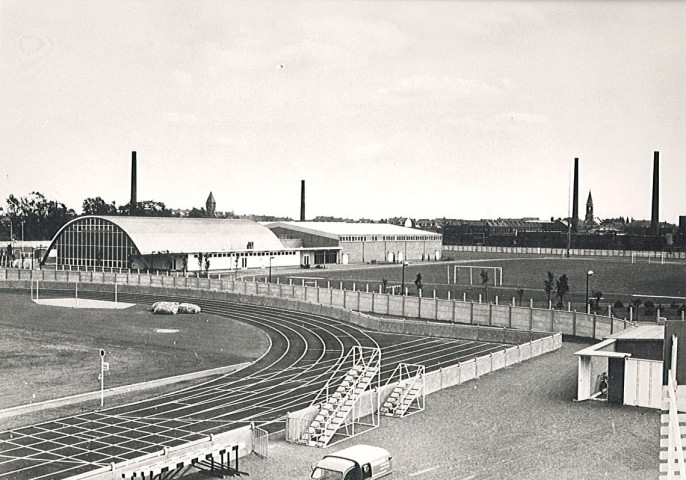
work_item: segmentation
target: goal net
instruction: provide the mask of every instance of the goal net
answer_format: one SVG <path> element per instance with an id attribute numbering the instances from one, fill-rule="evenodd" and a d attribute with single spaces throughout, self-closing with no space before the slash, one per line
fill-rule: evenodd
<path id="1" fill-rule="evenodd" d="M 502 267 L 465 265 L 454 265 L 452 283 L 457 284 L 461 282 L 471 285 L 480 285 L 484 283 L 481 273 L 484 272 L 488 277 L 486 282 L 495 286 L 502 286 L 503 278 L 503 272 Z"/>
<path id="2" fill-rule="evenodd" d="M 665 260 L 664 253 L 662 252 L 631 252 L 631 263 L 649 263 L 664 264 Z"/>

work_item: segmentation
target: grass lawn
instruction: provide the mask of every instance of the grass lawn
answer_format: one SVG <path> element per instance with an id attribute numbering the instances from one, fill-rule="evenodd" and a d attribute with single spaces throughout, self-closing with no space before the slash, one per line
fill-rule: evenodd
<path id="1" fill-rule="evenodd" d="M 493 272 L 489 271 L 489 300 L 498 294 L 500 303 L 510 302 L 520 288 L 524 289 L 523 305 L 533 299 L 535 307 L 547 307 L 547 295 L 543 287 L 549 271 L 553 271 L 556 279 L 563 274 L 567 274 L 570 290 L 563 302 L 571 302 L 573 309 L 583 311 L 585 303 L 586 273 L 591 269 L 594 273 L 589 279 L 589 294 L 593 291 L 602 291 L 601 307 L 606 308 L 619 300 L 627 307 L 633 298 L 653 301 L 656 306 L 662 305 L 661 314 L 677 319 L 677 309 L 669 305 L 679 306 L 686 303 L 686 264 L 630 263 L 630 260 L 610 257 L 575 257 L 569 258 L 526 255 L 456 252 L 443 252 L 455 261 L 412 263 L 405 267 L 404 283 L 412 295 L 416 294 L 414 283 L 417 274 L 421 273 L 424 287 L 423 296 L 432 296 L 434 289 L 440 298 L 447 298 L 447 292 L 451 291 L 451 298 L 462 299 L 465 293 L 467 300 L 477 301 L 480 293 L 485 301 L 486 292 L 481 283 L 480 266 L 502 267 L 503 271 L 503 286 L 493 287 Z M 357 289 L 365 290 L 368 284 L 370 290 L 378 291 L 383 279 L 387 279 L 389 285 L 400 285 L 402 281 L 402 267 L 398 264 L 342 269 L 301 270 L 297 274 L 281 275 L 281 281 L 289 282 L 288 276 L 320 277 L 319 286 L 326 286 L 328 279 L 336 289 L 342 280 L 346 289 L 351 289 L 354 282 Z M 472 265 L 476 267 L 473 273 L 474 285 L 470 286 L 467 269 L 460 269 L 459 284 L 454 283 L 454 265 Z M 615 310 L 615 316 L 628 317 L 627 308 Z M 639 317 L 652 316 L 641 306 Z M 292 280 L 299 284 L 301 280 Z"/>
<path id="2" fill-rule="evenodd" d="M 122 310 L 78 309 L 38 305 L 32 302 L 27 292 L 1 292 L 0 297 L 0 383 L 4 386 L 0 391 L 0 408 L 99 390 L 100 349 L 104 349 L 111 368 L 105 375 L 105 387 L 113 387 L 255 360 L 269 348 L 269 340 L 261 330 L 237 321 L 205 314 L 165 316 L 151 314 L 148 305 L 138 305 Z M 157 329 L 178 330 L 174 333 L 157 333 Z"/>

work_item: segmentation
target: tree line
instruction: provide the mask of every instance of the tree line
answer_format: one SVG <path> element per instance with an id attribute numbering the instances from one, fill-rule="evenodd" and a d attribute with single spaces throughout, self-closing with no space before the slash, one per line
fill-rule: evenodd
<path id="1" fill-rule="evenodd" d="M 76 211 L 68 207 L 63 203 L 56 200 L 49 200 L 41 192 L 31 192 L 28 196 L 18 197 L 12 194 L 6 199 L 6 207 L 0 207 L 0 237 L 1 241 L 18 240 L 47 240 L 52 239 L 59 229 L 69 221 L 79 216 Z M 109 202 L 98 196 L 84 199 L 82 203 L 82 215 L 130 215 L 130 203 L 119 206 L 113 201 Z M 165 217 L 170 217 L 174 216 L 171 210 L 167 208 L 163 202 L 151 200 L 136 202 L 134 214 L 138 216 Z M 204 209 L 193 208 L 187 216 L 194 217 L 205 217 L 206 213 Z"/>

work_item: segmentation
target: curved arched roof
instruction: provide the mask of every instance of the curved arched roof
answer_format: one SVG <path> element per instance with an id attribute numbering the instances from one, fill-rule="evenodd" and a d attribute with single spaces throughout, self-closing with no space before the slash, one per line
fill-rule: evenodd
<path id="1" fill-rule="evenodd" d="M 264 250 L 280 250 L 284 248 L 282 243 L 270 229 L 251 220 L 237 219 L 160 217 L 103 216 L 83 216 L 71 221 L 60 229 L 55 238 L 70 224 L 89 218 L 100 218 L 110 222 L 123 230 L 130 238 L 142 255 L 165 251 L 174 253 L 187 252 L 216 252 L 246 249 L 248 242 L 253 242 L 252 249 L 259 251 Z"/>

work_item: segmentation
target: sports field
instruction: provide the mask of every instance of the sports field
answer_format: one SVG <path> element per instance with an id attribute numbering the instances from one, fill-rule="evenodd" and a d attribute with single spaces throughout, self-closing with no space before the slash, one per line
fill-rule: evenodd
<path id="1" fill-rule="evenodd" d="M 27 291 L 4 291 L 0 296 L 0 384 L 12 387 L 0 389 L 0 408 L 26 404 L 86 392 L 97 391 L 100 387 L 100 349 L 104 349 L 111 368 L 105 375 L 105 384 L 107 388 L 131 384 L 255 360 L 269 348 L 269 341 L 263 331 L 244 323 L 204 314 L 167 316 L 153 315 L 149 310 L 149 305 L 136 305 L 127 309 L 117 310 L 59 308 L 32 303 Z"/>
<path id="2" fill-rule="evenodd" d="M 587 271 L 595 272 L 589 278 L 589 296 L 594 291 L 602 292 L 600 307 L 606 312 L 608 305 L 614 306 L 618 300 L 625 308 L 613 308 L 614 316 L 628 318 L 628 307 L 634 299 L 640 299 L 639 319 L 654 319 L 655 310 L 647 309 L 644 302 L 650 301 L 668 318 L 680 317 L 679 307 L 686 304 L 686 263 L 647 263 L 644 258 L 641 263 L 632 264 L 629 258 L 597 257 L 548 257 L 542 256 L 461 252 L 443 252 L 452 257 L 453 261 L 410 263 L 404 270 L 404 284 L 409 290 L 409 295 L 417 295 L 414 281 L 418 273 L 422 275 L 423 296 L 432 296 L 434 289 L 440 298 L 446 298 L 449 291 L 452 298 L 477 301 L 480 294 L 485 302 L 486 289 L 482 286 L 480 273 L 483 267 L 501 267 L 503 274 L 503 286 L 494 286 L 493 270 L 489 271 L 488 295 L 492 302 L 497 294 L 500 303 L 511 302 L 513 297 L 517 299 L 517 290 L 523 289 L 522 305 L 527 305 L 532 298 L 535 307 L 546 307 L 548 298 L 544 288 L 548 270 L 554 273 L 556 279 L 564 273 L 568 278 L 569 292 L 564 298 L 564 303 L 571 302 L 571 308 L 584 312 Z M 403 281 L 403 268 L 400 264 L 384 265 L 349 266 L 345 268 L 303 269 L 295 273 L 279 275 L 281 282 L 302 282 L 301 277 L 318 278 L 318 286 L 326 286 L 329 281 L 337 289 L 342 281 L 345 289 L 367 289 L 378 291 L 384 279 L 391 285 L 401 285 Z M 475 266 L 473 273 L 473 285 L 469 285 L 469 277 L 466 268 L 460 268 L 459 282 L 455 284 L 455 266 Z M 554 305 L 556 300 L 553 291 L 551 298 Z"/>

